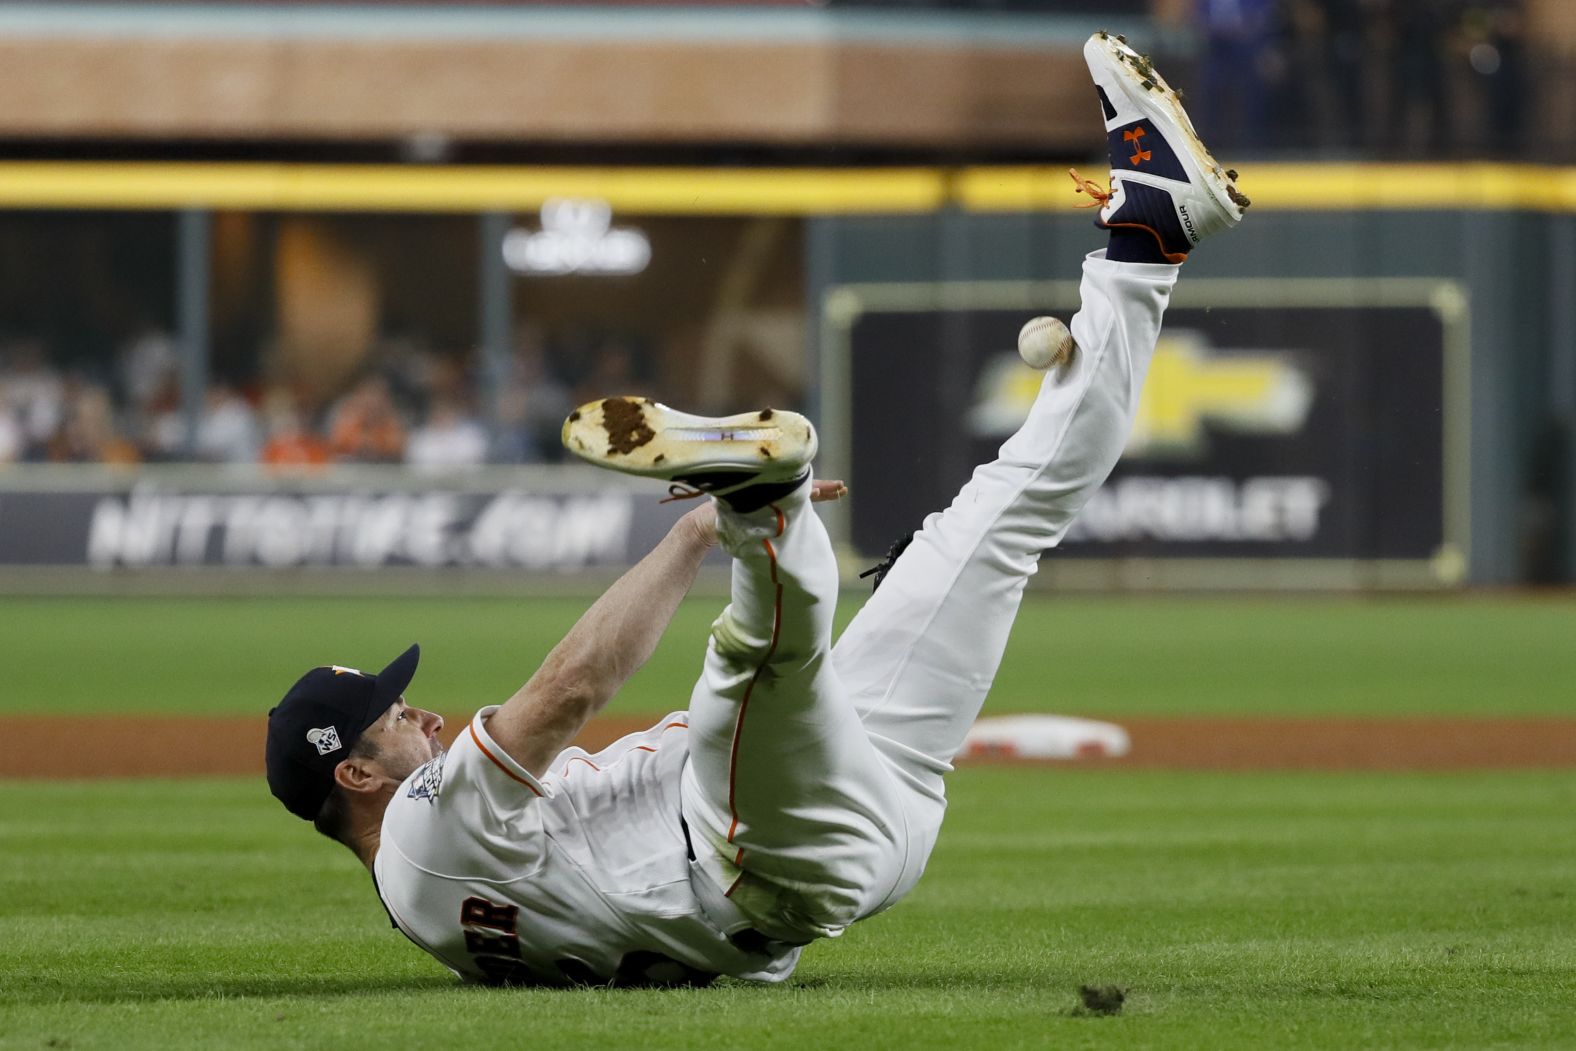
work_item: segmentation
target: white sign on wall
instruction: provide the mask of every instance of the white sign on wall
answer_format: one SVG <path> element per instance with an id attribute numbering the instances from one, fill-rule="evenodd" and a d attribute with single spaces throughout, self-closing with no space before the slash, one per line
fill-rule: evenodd
<path id="1" fill-rule="evenodd" d="M 579 199 L 553 198 L 544 202 L 540 210 L 541 230 L 514 228 L 503 239 L 502 252 L 506 265 L 515 272 L 535 276 L 601 275 L 612 276 L 639 274 L 648 266 L 652 254 L 649 238 L 639 229 L 612 227 L 612 207 L 605 201 Z"/>

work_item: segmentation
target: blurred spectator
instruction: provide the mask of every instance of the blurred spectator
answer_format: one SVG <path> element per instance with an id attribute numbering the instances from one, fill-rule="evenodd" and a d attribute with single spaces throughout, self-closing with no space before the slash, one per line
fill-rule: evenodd
<path id="1" fill-rule="evenodd" d="M 157 328 L 149 328 L 121 348 L 118 362 L 121 384 L 129 406 L 140 415 L 177 376 L 178 357 L 173 339 L 169 333 Z"/>
<path id="2" fill-rule="evenodd" d="M 516 334 L 516 350 L 495 404 L 495 425 L 490 460 L 495 463 L 518 464 L 561 459 L 558 437 L 562 422 L 573 406 L 569 388 L 552 372 L 539 335 L 535 329 L 523 327 Z"/>
<path id="3" fill-rule="evenodd" d="M 1452 4 L 1436 0 L 1386 0 L 1389 55 L 1382 61 L 1389 76 L 1389 126 L 1384 137 L 1387 150 L 1410 158 L 1443 153 L 1450 140 L 1448 96 L 1444 71 L 1447 27 Z"/>
<path id="4" fill-rule="evenodd" d="M 1489 153 L 1498 156 L 1515 156 L 1525 144 L 1526 115 L 1534 108 L 1528 104 L 1526 17 L 1518 0 L 1484 0 L 1470 5 L 1464 13 L 1461 25 L 1467 65 L 1476 79 L 1476 86 L 1482 105 L 1483 144 Z"/>
<path id="5" fill-rule="evenodd" d="M 413 432 L 406 447 L 406 462 L 413 467 L 429 471 L 447 468 L 472 467 L 485 463 L 489 442 L 486 430 L 466 414 L 462 403 L 453 398 L 441 398 L 434 401 L 426 422 Z"/>
<path id="6" fill-rule="evenodd" d="M 1530 79 L 1525 0 L 1188 0 L 1204 44 L 1197 67 L 1201 93 L 1195 115 L 1210 144 L 1234 153 L 1281 149 L 1321 149 L 1350 154 L 1368 151 L 1409 160 L 1478 155 L 1524 155 L 1531 115 L 1539 109 Z"/>
<path id="7" fill-rule="evenodd" d="M 21 459 L 25 451 L 25 438 L 23 430 L 9 406 L 0 399 L 0 464 L 8 464 L 16 462 Z"/>
<path id="8" fill-rule="evenodd" d="M 98 384 L 74 381 L 70 386 L 62 425 L 49 443 L 49 459 L 54 462 L 85 463 L 135 464 L 139 459 L 136 448 L 117 433 L 112 403 L 108 392 Z"/>
<path id="9" fill-rule="evenodd" d="M 1376 102 L 1371 84 L 1383 63 L 1375 60 L 1381 43 L 1374 17 L 1384 0 L 1280 0 L 1275 27 L 1277 42 L 1270 68 L 1272 112 L 1269 120 L 1272 145 L 1283 148 L 1317 147 L 1345 152 L 1360 147 L 1377 135 Z"/>
<path id="10" fill-rule="evenodd" d="M 1320 105 L 1317 111 L 1317 142 L 1341 149 L 1361 147 L 1369 136 L 1371 106 L 1365 92 L 1370 67 L 1375 65 L 1376 39 L 1373 33 L 1374 0 L 1323 0 L 1313 5 L 1323 16 L 1318 20 L 1320 33 L 1319 46 L 1321 60 L 1319 69 Z"/>
<path id="11" fill-rule="evenodd" d="M 277 388 L 270 392 L 265 401 L 265 420 L 268 437 L 261 450 L 260 462 L 274 469 L 316 468 L 327 464 L 331 457 L 328 443 L 309 429 L 294 397 L 286 390 Z"/>
<path id="12" fill-rule="evenodd" d="M 162 462 L 178 459 L 184 454 L 186 439 L 186 422 L 181 410 L 179 383 L 172 372 L 166 375 L 161 385 L 139 412 L 140 422 L 134 425 L 133 433 L 136 437 L 145 459 Z"/>
<path id="13" fill-rule="evenodd" d="M 607 338 L 597 344 L 590 354 L 589 367 L 581 376 L 573 391 L 573 404 L 579 404 L 611 395 L 642 394 L 647 383 L 637 374 L 635 354 L 628 345 L 614 338 Z"/>
<path id="14" fill-rule="evenodd" d="M 1276 22 L 1277 0 L 1198 0 L 1197 17 L 1206 42 L 1202 66 L 1202 104 L 1200 112 L 1204 138 L 1215 148 L 1228 151 L 1242 146 L 1263 150 L 1268 140 L 1266 67 L 1275 59 L 1270 43 Z"/>
<path id="15" fill-rule="evenodd" d="M 41 460 L 48 454 L 49 446 L 62 427 L 65 409 L 65 388 L 61 377 L 48 367 L 42 345 L 35 340 L 20 340 L 10 345 L 4 356 L 6 360 L 0 376 L 0 388 L 21 429 L 23 444 L 22 459 Z"/>
<path id="16" fill-rule="evenodd" d="M 397 405 L 424 405 L 437 392 L 450 393 L 454 370 L 451 362 L 434 351 L 426 340 L 412 333 L 382 338 L 372 351 L 379 373 L 387 385 L 391 397 Z"/>
<path id="17" fill-rule="evenodd" d="M 257 419 L 251 405 L 228 383 L 216 380 L 210 383 L 204 412 L 198 424 L 196 443 L 198 457 L 205 461 L 219 463 L 254 463 L 258 460 L 259 442 Z"/>
<path id="18" fill-rule="evenodd" d="M 150 328 L 121 347 L 117 362 L 120 384 L 126 400 L 125 418 L 128 432 L 138 444 L 145 457 L 158 460 L 168 459 L 180 453 L 184 444 L 184 421 L 179 414 L 178 356 L 172 337 L 160 329 Z"/>
<path id="19" fill-rule="evenodd" d="M 329 442 L 333 456 L 340 461 L 371 463 L 399 462 L 403 457 L 406 435 L 387 382 L 381 375 L 372 374 L 364 378 L 336 405 L 331 414 Z"/>
<path id="20" fill-rule="evenodd" d="M 495 404 L 495 423 L 488 456 L 490 462 L 502 464 L 520 464 L 540 462 L 543 457 L 529 414 L 529 390 L 522 385 L 511 384 L 498 393 Z"/>

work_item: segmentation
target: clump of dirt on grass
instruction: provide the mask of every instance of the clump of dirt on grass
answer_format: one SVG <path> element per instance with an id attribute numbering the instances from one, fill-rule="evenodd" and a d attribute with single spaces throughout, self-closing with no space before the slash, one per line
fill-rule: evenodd
<path id="1" fill-rule="evenodd" d="M 1076 1016 L 1094 1015 L 1107 1016 L 1120 1014 L 1128 992 L 1119 986 L 1111 985 L 1081 985 L 1078 991 L 1081 1004 L 1071 1012 Z"/>

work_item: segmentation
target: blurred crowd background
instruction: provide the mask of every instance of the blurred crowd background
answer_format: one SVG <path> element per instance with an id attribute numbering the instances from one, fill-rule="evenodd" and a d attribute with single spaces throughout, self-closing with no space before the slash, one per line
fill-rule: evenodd
<path id="1" fill-rule="evenodd" d="M 1348 153 L 1400 159 L 1479 157 L 1546 158 L 1531 135 L 1529 93 L 1576 90 L 1576 79 L 1567 64 L 1549 63 L 1530 39 L 1525 0 L 1145 0 L 1102 4 L 1035 0 L 829 0 L 832 7 L 962 9 L 1054 13 L 1082 12 L 1115 25 L 1126 15 L 1151 14 L 1165 34 L 1152 42 L 1156 52 L 1179 63 L 1168 66 L 1196 88 L 1189 96 L 1212 143 L 1245 155 Z"/>
<path id="2" fill-rule="evenodd" d="M 560 462 L 559 425 L 572 406 L 613 390 L 648 386 L 639 370 L 653 359 L 637 345 L 591 331 L 550 347 L 527 325 L 518 333 L 510 370 L 498 390 L 494 425 L 488 428 L 476 404 L 475 355 L 437 347 L 422 335 L 382 338 L 370 351 L 374 363 L 327 400 L 310 399 L 289 383 L 272 382 L 259 373 L 210 377 L 195 433 L 188 436 L 180 398 L 178 361 L 173 336 L 164 328 L 153 324 L 70 365 L 36 336 L 12 335 L 0 343 L 0 399 L 0 463 L 101 463 L 117 465 L 170 462 L 257 464 L 280 470 L 313 469 L 334 463 L 403 464 L 430 471 L 493 464 Z"/>
<path id="3" fill-rule="evenodd" d="M 1201 117 L 1222 148 L 1244 152 L 1294 150 L 1369 154 L 1388 159 L 1487 157 L 1541 159 L 1538 142 L 1529 140 L 1529 90 L 1542 90 L 1534 72 L 1523 0 L 1198 0 L 1194 26 L 1204 44 L 1197 65 Z"/>
<path id="4" fill-rule="evenodd" d="M 53 211 L 0 214 L 0 464 L 102 464 L 123 467 L 162 463 L 259 464 L 278 472 L 315 471 L 338 464 L 402 464 L 425 470 L 561 462 L 559 427 L 572 406 L 611 392 L 636 392 L 721 412 L 736 401 L 793 404 L 804 396 L 804 307 L 798 236 L 793 225 L 777 219 L 643 217 L 633 229 L 657 246 L 642 275 L 515 277 L 509 290 L 507 346 L 489 355 L 477 346 L 477 235 L 470 217 L 273 215 L 220 211 L 213 220 L 206 362 L 195 376 L 182 352 L 177 309 L 178 226 L 175 216 Z M 540 231 L 538 216 L 518 216 L 518 230 Z"/>
<path id="5" fill-rule="evenodd" d="M 182 460 L 305 468 L 337 461 L 442 466 L 556 460 L 556 419 L 576 400 L 632 380 L 660 394 L 705 397 L 674 378 L 687 374 L 689 364 L 668 338 L 583 317 L 547 329 L 527 317 L 517 325 L 508 373 L 484 376 L 465 325 L 434 323 L 381 308 L 357 368 L 337 372 L 331 388 L 298 382 L 278 352 L 280 310 L 219 308 L 209 388 L 195 433 L 185 427 L 178 390 L 182 378 L 172 332 L 171 233 L 155 224 L 108 226 L 72 212 L 32 217 L 0 245 L 0 462 L 131 463 Z M 1558 144 L 1533 123 L 1538 93 L 1576 91 L 1572 69 L 1534 46 L 1523 0 L 1164 0 L 1096 3 L 1019 0 L 897 0 L 861 3 L 830 2 L 836 8 L 1097 20 L 1144 18 L 1153 49 L 1179 84 L 1187 84 L 1194 115 L 1217 152 L 1235 157 L 1548 160 Z M 0 152 L 24 157 L 149 149 L 148 144 L 45 143 L 19 138 L 0 143 Z M 1051 161 L 1033 141 L 1005 147 L 1012 156 Z M 804 394 L 790 378 L 763 392 L 792 400 Z M 780 149 L 767 159 L 796 158 Z M 659 148 L 641 159 L 664 159 Z"/>

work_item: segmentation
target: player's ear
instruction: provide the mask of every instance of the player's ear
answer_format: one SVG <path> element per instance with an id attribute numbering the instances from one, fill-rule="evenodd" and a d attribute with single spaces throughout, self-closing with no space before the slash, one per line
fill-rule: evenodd
<path id="1" fill-rule="evenodd" d="M 378 771 L 373 769 L 371 761 L 364 757 L 352 757 L 341 761 L 334 770 L 334 780 L 337 785 L 351 792 L 375 792 L 387 779 Z"/>

